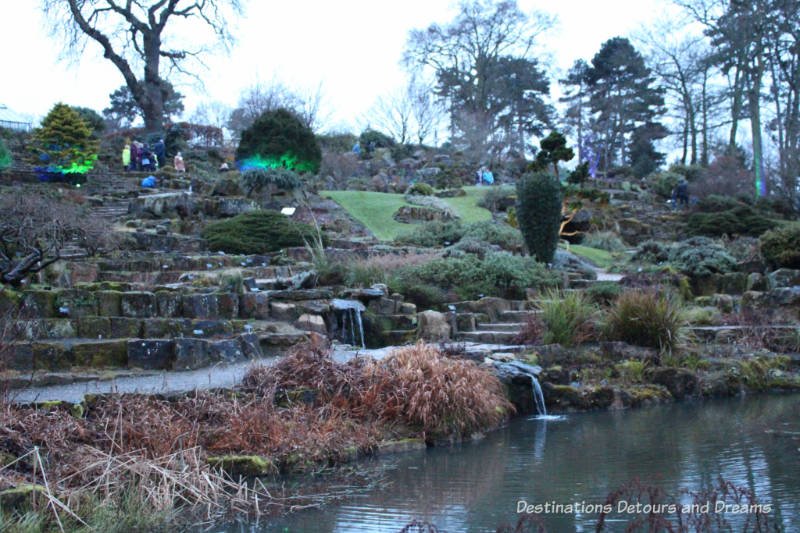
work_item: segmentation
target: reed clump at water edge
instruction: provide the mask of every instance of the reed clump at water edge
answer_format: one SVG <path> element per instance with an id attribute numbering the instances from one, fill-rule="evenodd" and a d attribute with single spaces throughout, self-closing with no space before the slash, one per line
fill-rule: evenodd
<path id="1" fill-rule="evenodd" d="M 0 510 L 0 530 L 34 531 L 57 530 L 157 531 L 188 519 L 192 524 L 225 516 L 273 514 L 316 505 L 343 494 L 347 489 L 288 492 L 278 483 L 280 474 L 318 472 L 377 450 L 381 441 L 417 437 L 427 442 L 464 437 L 499 425 L 513 410 L 498 379 L 472 362 L 449 359 L 433 346 L 422 343 L 400 349 L 382 361 L 359 357 L 346 363 L 335 362 L 319 341 L 299 348 L 272 367 L 254 367 L 236 389 L 199 392 L 172 397 L 153 395 L 108 395 L 88 398 L 80 408 L 64 404 L 16 406 L 6 400 L 0 408 L 0 492 L 20 490 L 22 495 L 14 506 Z M 231 464 L 243 458 L 246 467 L 232 470 Z"/>

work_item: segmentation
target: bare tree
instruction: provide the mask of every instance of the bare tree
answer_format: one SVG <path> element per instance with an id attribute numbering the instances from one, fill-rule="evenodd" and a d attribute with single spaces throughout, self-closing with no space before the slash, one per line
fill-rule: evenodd
<path id="1" fill-rule="evenodd" d="M 169 71 L 192 75 L 190 70 L 191 60 L 197 60 L 210 49 L 208 45 L 189 45 L 190 38 L 180 39 L 181 31 L 191 32 L 191 42 L 196 43 L 205 40 L 198 33 L 204 26 L 213 36 L 213 41 L 226 46 L 233 41 L 227 25 L 228 15 L 241 13 L 240 0 L 40 0 L 53 34 L 62 38 L 66 52 L 76 58 L 82 55 L 88 41 L 94 41 L 102 47 L 104 57 L 112 62 L 122 75 L 134 99 L 142 110 L 147 131 L 161 131 L 163 118 L 162 61 L 167 63 Z M 185 47 L 170 48 L 166 43 L 185 43 Z M 136 76 L 135 69 L 143 66 L 144 76 Z"/>
<path id="2" fill-rule="evenodd" d="M 257 83 L 243 90 L 240 96 L 237 107 L 231 113 L 226 127 L 237 136 L 254 122 L 259 116 L 265 112 L 283 108 L 293 111 L 304 124 L 316 132 L 329 119 L 323 110 L 324 104 L 324 92 L 321 82 L 315 89 L 303 90 L 293 89 L 276 78 L 267 83 Z"/>
<path id="3" fill-rule="evenodd" d="M 399 88 L 385 95 L 379 97 L 365 116 L 365 123 L 383 131 L 395 139 L 401 144 L 405 144 L 410 140 L 413 114 L 411 99 L 407 88 Z"/>
<path id="4" fill-rule="evenodd" d="M 18 287 L 26 277 L 41 271 L 62 258 L 62 252 L 67 245 L 79 247 L 93 254 L 111 242 L 106 240 L 109 236 L 108 225 L 103 221 L 83 211 L 73 204 L 59 201 L 39 195 L 21 194 L 8 194 L 0 197 L 0 210 L 3 214 L 0 224 L 0 283 Z"/>
<path id="5" fill-rule="evenodd" d="M 221 129 L 226 127 L 232 111 L 231 107 L 219 101 L 203 102 L 197 107 L 190 118 L 190 123 L 212 126 Z"/>

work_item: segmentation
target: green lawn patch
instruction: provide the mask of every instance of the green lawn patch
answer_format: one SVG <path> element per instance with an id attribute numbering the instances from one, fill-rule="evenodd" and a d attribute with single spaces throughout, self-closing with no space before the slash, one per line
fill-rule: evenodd
<path id="1" fill-rule="evenodd" d="M 319 191 L 321 196 L 330 198 L 339 204 L 350 214 L 369 229 L 379 240 L 390 241 L 395 239 L 398 235 L 412 231 L 416 225 L 400 223 L 394 220 L 391 216 L 401 207 L 407 205 L 402 194 L 383 193 L 366 191 L 339 190 L 341 191 Z M 477 202 L 482 198 L 488 187 L 464 187 L 467 196 L 445 199 L 460 217 L 464 224 L 491 219 L 491 213 L 484 208 L 477 206 Z"/>
<path id="2" fill-rule="evenodd" d="M 581 245 L 570 245 L 568 248 L 569 251 L 590 261 L 597 266 L 603 269 L 606 269 L 612 266 L 615 262 L 615 256 L 611 253 L 605 250 Z"/>

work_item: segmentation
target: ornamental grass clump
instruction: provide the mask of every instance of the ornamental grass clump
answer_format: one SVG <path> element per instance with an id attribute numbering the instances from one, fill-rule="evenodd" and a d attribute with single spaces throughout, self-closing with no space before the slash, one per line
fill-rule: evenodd
<path id="1" fill-rule="evenodd" d="M 565 292 L 549 290 L 539 304 L 544 331 L 541 339 L 544 344 L 556 343 L 568 347 L 576 345 L 591 339 L 596 334 L 593 320 L 597 313 L 597 306 L 581 292 Z"/>
<path id="2" fill-rule="evenodd" d="M 605 335 L 611 340 L 623 341 L 634 345 L 653 348 L 668 352 L 675 348 L 680 342 L 684 323 L 683 310 L 679 299 L 668 293 L 657 293 L 646 291 L 635 290 L 621 294 L 608 312 L 605 328 Z"/>

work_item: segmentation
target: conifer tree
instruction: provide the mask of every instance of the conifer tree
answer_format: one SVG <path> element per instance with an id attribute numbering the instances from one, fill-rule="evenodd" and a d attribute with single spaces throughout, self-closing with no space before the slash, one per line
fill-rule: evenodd
<path id="1" fill-rule="evenodd" d="M 92 138 L 92 129 L 79 115 L 74 108 L 59 102 L 51 110 L 43 121 L 41 127 L 34 132 L 31 150 L 35 158 L 35 163 L 48 168 L 48 172 L 67 174 L 83 174 L 90 170 L 97 158 L 98 142 Z"/>

